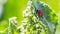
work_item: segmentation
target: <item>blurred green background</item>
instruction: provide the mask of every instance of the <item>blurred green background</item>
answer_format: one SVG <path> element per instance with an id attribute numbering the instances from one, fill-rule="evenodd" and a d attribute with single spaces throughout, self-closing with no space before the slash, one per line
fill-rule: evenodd
<path id="1" fill-rule="evenodd" d="M 16 16 L 17 18 L 17 20 L 19 24 L 18 24 L 19 26 L 21 22 L 24 18 L 23 17 L 22 11 L 27 7 L 27 4 L 28 0 L 6 0 L 8 1 L 4 4 L 3 8 L 4 6 L 3 12 L 4 10 L 3 15 L 3 16 L 1 20 L 0 21 L 0 30 L 3 30 L 8 27 L 9 23 L 8 19 L 9 21 L 9 18 L 14 17 Z M 60 0 L 38 0 L 46 3 L 55 11 L 56 15 L 57 14 L 59 19 L 58 22 L 59 26 L 58 24 L 56 33 L 59 33 L 60 31 L 59 27 L 60 29 L 60 21 L 59 23 L 60 19 L 59 13 L 60 15 L 59 11 L 60 12 L 59 8 L 60 10 L 60 1 L 59 3 Z"/>

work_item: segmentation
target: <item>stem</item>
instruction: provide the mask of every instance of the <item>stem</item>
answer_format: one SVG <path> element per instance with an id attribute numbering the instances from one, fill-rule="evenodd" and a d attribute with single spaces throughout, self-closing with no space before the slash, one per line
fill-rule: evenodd
<path id="1" fill-rule="evenodd" d="M 45 25 L 40 21 L 40 24 L 43 28 L 46 33 L 47 34 Z"/>
<path id="2" fill-rule="evenodd" d="M 42 27 L 46 33 L 47 34 L 46 30 L 46 26 L 41 22 L 43 21 L 38 21 L 38 22 Z M 38 19 L 37 18 L 37 20 L 38 20 Z"/>
<path id="3" fill-rule="evenodd" d="M 47 20 L 43 17 L 46 22 L 47 26 L 48 26 L 49 34 L 53 34 L 51 30 Z"/>

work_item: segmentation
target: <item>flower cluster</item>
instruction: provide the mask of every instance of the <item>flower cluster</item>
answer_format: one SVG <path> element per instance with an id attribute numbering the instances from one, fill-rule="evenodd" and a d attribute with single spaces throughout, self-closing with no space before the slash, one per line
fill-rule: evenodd
<path id="1" fill-rule="evenodd" d="M 32 1 L 30 0 L 29 0 L 27 4 L 28 4 L 27 8 L 23 11 L 23 15 L 24 17 L 31 16 L 31 12 L 29 12 L 30 9 L 32 5 Z"/>

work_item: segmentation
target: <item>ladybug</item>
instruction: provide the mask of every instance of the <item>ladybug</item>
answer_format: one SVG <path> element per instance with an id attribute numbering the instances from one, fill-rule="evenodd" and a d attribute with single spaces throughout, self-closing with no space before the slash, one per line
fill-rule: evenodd
<path id="1" fill-rule="evenodd" d="M 42 10 L 37 10 L 38 15 L 42 17 L 43 15 L 43 14 Z"/>

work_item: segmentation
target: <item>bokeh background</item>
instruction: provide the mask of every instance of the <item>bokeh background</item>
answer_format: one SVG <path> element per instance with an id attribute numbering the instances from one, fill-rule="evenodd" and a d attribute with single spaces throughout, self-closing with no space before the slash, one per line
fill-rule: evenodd
<path id="1" fill-rule="evenodd" d="M 8 27 L 9 23 L 9 18 L 13 17 L 17 17 L 18 25 L 19 26 L 20 25 L 22 20 L 24 19 L 23 16 L 22 12 L 27 6 L 27 4 L 28 0 L 6 0 L 6 1 L 3 5 L 3 14 L 1 19 L 0 20 L 0 31 L 2 31 L 6 28 Z M 40 1 L 47 3 L 55 12 L 58 16 L 58 24 L 56 34 L 59 34 L 60 32 L 60 0 L 37 0 Z M 5 0 L 3 0 L 3 1 L 4 1 Z"/>

